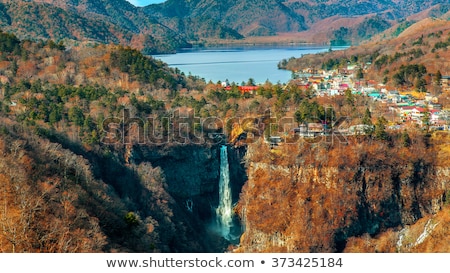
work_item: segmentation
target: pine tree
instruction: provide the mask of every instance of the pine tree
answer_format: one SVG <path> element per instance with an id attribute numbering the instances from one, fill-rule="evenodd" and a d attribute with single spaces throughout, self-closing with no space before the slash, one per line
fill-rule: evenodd
<path id="1" fill-rule="evenodd" d="M 437 86 L 440 86 L 441 84 L 442 75 L 440 71 L 441 70 L 438 70 L 435 75 L 434 80 L 434 81 Z"/>
<path id="2" fill-rule="evenodd" d="M 407 131 L 405 130 L 404 130 L 401 135 L 401 142 L 404 147 L 409 147 L 411 144 L 411 139 Z"/>
<path id="3" fill-rule="evenodd" d="M 386 129 L 387 120 L 383 117 L 382 116 L 378 118 L 376 124 L 375 123 L 375 128 L 374 135 L 375 133 L 375 138 L 379 140 L 386 140 L 388 139 L 388 135 L 385 129 Z"/>
<path id="4" fill-rule="evenodd" d="M 363 69 L 361 68 L 359 68 L 356 74 L 356 78 L 359 79 L 363 79 L 364 77 Z"/>
<path id="5" fill-rule="evenodd" d="M 366 125 L 367 125 L 364 129 L 364 133 L 367 134 L 372 134 L 373 132 L 373 126 L 371 113 L 369 109 L 367 108 L 366 108 L 362 121 L 363 124 Z"/>
<path id="6" fill-rule="evenodd" d="M 370 110 L 367 108 L 366 108 L 362 121 L 363 124 L 366 125 L 373 125 L 371 118 L 372 118 Z"/>

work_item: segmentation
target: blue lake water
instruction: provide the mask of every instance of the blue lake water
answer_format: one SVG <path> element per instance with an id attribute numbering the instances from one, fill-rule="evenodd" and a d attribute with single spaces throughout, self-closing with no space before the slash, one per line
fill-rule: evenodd
<path id="1" fill-rule="evenodd" d="M 154 58 L 162 60 L 171 67 L 176 67 L 187 75 L 191 74 L 203 78 L 207 81 L 215 82 L 228 80 L 231 84 L 233 82 L 240 84 L 248 81 L 251 77 L 257 83 L 263 83 L 268 80 L 273 83 L 287 83 L 291 78 L 292 72 L 278 69 L 277 64 L 283 59 L 288 59 L 291 57 L 300 57 L 305 54 L 324 52 L 329 50 L 328 46 L 299 45 L 295 46 L 273 46 L 225 47 L 194 49 L 187 49 L 175 54 L 161 55 L 155 55 Z"/>

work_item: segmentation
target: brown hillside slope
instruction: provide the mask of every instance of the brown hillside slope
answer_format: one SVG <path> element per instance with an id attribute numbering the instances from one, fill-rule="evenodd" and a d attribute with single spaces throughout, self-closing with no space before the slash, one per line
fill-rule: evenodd
<path id="1" fill-rule="evenodd" d="M 449 235 L 445 223 L 448 218 L 448 207 L 440 213 L 445 204 L 446 193 L 450 189 L 448 171 L 448 157 L 444 156 L 433 157 L 434 151 L 448 150 L 448 136 L 444 139 L 434 138 L 427 140 L 419 131 L 408 131 L 412 139 L 411 145 L 406 147 L 401 144 L 401 138 L 393 133 L 390 141 L 376 141 L 369 138 L 348 138 L 348 143 L 332 143 L 324 141 L 312 143 L 304 140 L 296 144 L 286 144 L 272 150 L 264 143 L 251 143 L 247 154 L 249 179 L 243 190 L 237 209 L 246 227 L 239 246 L 235 251 L 240 252 L 353 252 L 374 251 L 397 252 L 422 251 L 426 252 L 446 251 L 437 240 L 427 241 L 427 247 L 411 247 L 406 242 L 397 249 L 395 247 L 399 234 L 408 233 L 410 240 L 416 241 L 427 220 L 433 218 L 433 223 L 443 223 L 434 230 L 442 237 Z M 363 248 L 366 236 L 373 238 L 373 244 L 380 248 Z M 394 247 L 381 247 L 382 244 Z"/>
<path id="2" fill-rule="evenodd" d="M 0 117 L 0 253 L 56 253 L 141 252 L 171 252 L 206 251 L 192 236 L 195 232 L 186 224 L 188 220 L 179 215 L 180 209 L 172 198 L 166 191 L 163 171 L 158 167 L 153 167 L 148 162 L 137 165 L 132 169 L 128 166 L 123 166 L 115 159 L 104 157 L 75 148 L 76 144 L 71 149 L 77 150 L 78 154 L 58 143 L 54 143 L 43 137 L 38 136 L 34 131 L 7 118 Z"/>

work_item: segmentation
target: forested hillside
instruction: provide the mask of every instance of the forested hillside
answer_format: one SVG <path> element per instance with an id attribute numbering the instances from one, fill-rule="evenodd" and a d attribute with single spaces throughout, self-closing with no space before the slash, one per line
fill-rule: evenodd
<path id="1" fill-rule="evenodd" d="M 203 21 L 207 24 L 211 20 L 236 31 L 245 37 L 266 36 L 276 36 L 289 33 L 297 35 L 291 36 L 291 41 L 303 41 L 317 43 L 331 43 L 337 45 L 344 45 L 357 44 L 397 24 L 409 16 L 426 11 L 429 16 L 438 17 L 450 10 L 447 1 L 427 1 L 417 0 L 401 4 L 397 1 L 372 2 L 368 1 L 281 1 L 277 0 L 265 1 L 253 1 L 247 0 L 237 1 L 210 1 L 206 0 L 182 1 L 169 0 L 161 4 L 144 7 L 144 11 L 150 15 L 155 16 L 165 24 L 177 30 L 189 33 L 188 37 L 194 38 L 212 38 L 197 32 L 198 24 L 192 25 L 191 19 L 196 22 Z M 272 43 L 278 40 L 273 38 Z"/>
<path id="2" fill-rule="evenodd" d="M 109 1 L 94 0 L 78 1 L 17 1 L 1 0 L 0 5 L 0 11 L 3 15 L 0 19 L 0 26 L 3 30 L 12 32 L 22 39 L 52 39 L 56 41 L 64 40 L 68 43 L 72 42 L 111 43 L 133 46 L 148 54 L 156 52 L 172 52 L 181 47 L 189 46 L 182 33 L 177 33 L 144 14 L 140 9 L 133 6 L 125 0 Z"/>

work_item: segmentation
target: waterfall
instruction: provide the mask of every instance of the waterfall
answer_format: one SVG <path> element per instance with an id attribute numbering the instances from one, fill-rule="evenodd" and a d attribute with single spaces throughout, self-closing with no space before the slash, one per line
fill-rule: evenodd
<path id="1" fill-rule="evenodd" d="M 231 231 L 233 224 L 232 194 L 231 189 L 229 173 L 229 166 L 228 157 L 227 146 L 223 145 L 225 146 L 221 146 L 220 153 L 220 169 L 219 192 L 219 204 L 216 209 L 217 221 L 218 227 L 222 236 L 227 239 L 231 239 Z"/>

